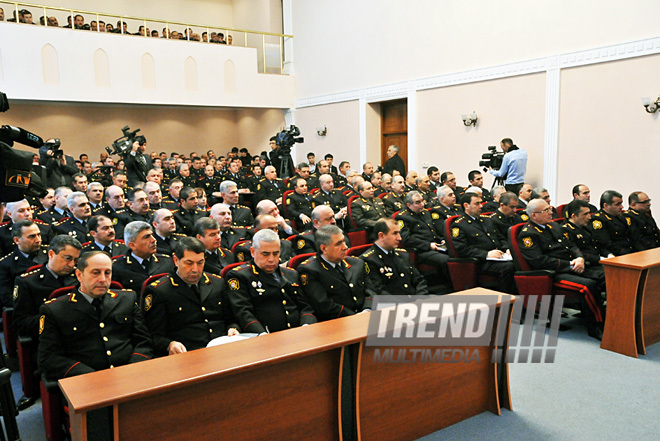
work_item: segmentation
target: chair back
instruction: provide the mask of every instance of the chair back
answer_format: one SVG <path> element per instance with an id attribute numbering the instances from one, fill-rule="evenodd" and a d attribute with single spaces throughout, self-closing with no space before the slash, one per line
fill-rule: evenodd
<path id="1" fill-rule="evenodd" d="M 530 271 L 533 269 L 523 256 L 517 239 L 519 235 L 520 231 L 525 225 L 525 223 L 519 223 L 509 228 L 509 243 L 511 252 L 515 263 L 518 270 L 526 271 Z"/>
<path id="2" fill-rule="evenodd" d="M 352 195 L 348 200 L 347 209 L 348 207 L 348 213 L 352 229 L 357 229 L 359 228 L 353 217 L 352 212 L 352 208 L 351 206 L 353 201 L 360 197 L 360 196 L 356 195 Z"/>
<path id="3" fill-rule="evenodd" d="M 445 222 L 445 239 L 447 246 L 447 250 L 450 256 L 456 258 L 460 257 L 457 252 L 454 246 L 452 238 L 453 238 L 452 233 L 452 226 L 455 221 L 461 216 L 459 215 L 453 215 L 448 218 Z"/>
<path id="4" fill-rule="evenodd" d="M 306 253 L 298 255 L 297 255 L 290 259 L 287 265 L 287 267 L 288 267 L 295 270 L 300 264 L 301 263 L 311 257 L 315 256 L 316 253 Z"/>
<path id="5" fill-rule="evenodd" d="M 224 279 L 227 273 L 232 269 L 244 264 L 246 262 L 235 262 L 224 267 L 221 272 L 220 276 Z"/>
<path id="6" fill-rule="evenodd" d="M 369 243 L 368 243 L 366 244 L 365 244 L 354 246 L 348 249 L 347 254 L 347 256 L 351 256 L 358 257 L 372 247 L 373 244 Z"/>
<path id="7" fill-rule="evenodd" d="M 368 235 L 366 230 L 359 230 L 355 231 L 351 231 L 347 233 L 351 244 L 354 247 L 359 245 L 363 245 L 368 243 Z"/>

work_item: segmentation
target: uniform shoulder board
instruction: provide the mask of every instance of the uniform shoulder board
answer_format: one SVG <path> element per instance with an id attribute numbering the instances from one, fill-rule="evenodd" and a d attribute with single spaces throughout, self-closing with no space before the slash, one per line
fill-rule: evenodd
<path id="1" fill-rule="evenodd" d="M 250 209 L 248 207 L 243 205 L 237 204 L 237 208 L 238 207 L 246 209 Z"/>
<path id="2" fill-rule="evenodd" d="M 466 219 L 464 216 L 462 216 L 460 217 L 454 221 L 454 224 L 458 224 L 462 222 Z"/>
<path id="3" fill-rule="evenodd" d="M 6 221 L 1 223 L 0 222 L 0 227 L 4 227 L 8 225 L 10 222 L 11 221 Z"/>
<path id="4" fill-rule="evenodd" d="M 25 278 L 29 276 L 33 275 L 39 272 L 41 270 L 39 269 L 35 269 L 35 270 L 21 274 L 21 278 Z"/>
<path id="5" fill-rule="evenodd" d="M 48 225 L 47 223 L 39 219 L 32 219 L 33 222 L 39 225 Z"/>
<path id="6" fill-rule="evenodd" d="M 406 249 L 402 248 L 395 248 L 396 251 L 407 253 L 408 251 Z"/>
<path id="7" fill-rule="evenodd" d="M 66 222 L 71 219 L 69 217 L 65 217 L 61 219 L 53 224 L 55 226 L 60 226 L 66 223 Z"/>
<path id="8" fill-rule="evenodd" d="M 375 251 L 372 249 L 370 249 L 364 253 L 363 254 L 364 257 L 369 257 L 374 254 Z"/>
<path id="9" fill-rule="evenodd" d="M 125 244 L 124 240 L 118 239 L 116 239 L 112 242 L 115 242 L 121 244 Z"/>
<path id="10" fill-rule="evenodd" d="M 181 233 L 172 233 L 173 236 L 186 237 L 186 235 Z"/>
<path id="11" fill-rule="evenodd" d="M 206 273 L 207 275 L 208 276 L 215 279 L 219 279 L 222 280 L 222 277 L 216 274 L 210 273 Z"/>
<path id="12" fill-rule="evenodd" d="M 250 269 L 250 265 L 248 262 L 244 262 L 244 263 L 234 268 L 231 269 L 234 270 L 238 272 L 241 272 Z"/>
<path id="13" fill-rule="evenodd" d="M 80 244 L 83 246 L 81 247 L 86 247 L 92 244 L 92 242 L 90 241 Z"/>
<path id="14" fill-rule="evenodd" d="M 13 253 L 9 253 L 11 254 L 8 254 L 2 257 L 0 257 L 0 262 L 1 262 L 6 259 L 10 256 L 14 254 Z"/>
<path id="15" fill-rule="evenodd" d="M 121 255 L 119 256 L 118 256 L 112 260 L 113 264 L 118 263 L 116 262 L 127 260 L 129 256 L 127 255 Z"/>

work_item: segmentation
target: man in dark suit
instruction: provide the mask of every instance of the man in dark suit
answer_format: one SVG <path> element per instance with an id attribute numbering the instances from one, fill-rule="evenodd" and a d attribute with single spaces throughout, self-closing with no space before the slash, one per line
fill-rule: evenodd
<path id="1" fill-rule="evenodd" d="M 152 336 L 157 355 L 172 355 L 206 347 L 212 339 L 225 335 L 238 335 L 238 327 L 232 315 L 230 306 L 224 295 L 224 282 L 218 275 L 204 271 L 205 263 L 205 246 L 199 239 L 184 237 L 175 245 L 174 262 L 176 269 L 147 287 L 142 307 L 146 323 Z"/>
<path id="2" fill-rule="evenodd" d="M 328 320 L 351 315 L 371 309 L 373 298 L 377 293 L 367 275 L 364 261 L 354 257 L 346 257 L 347 246 L 344 240 L 344 235 L 341 229 L 334 225 L 330 225 L 320 228 L 316 233 L 316 240 L 321 251 L 315 256 L 302 263 L 298 268 L 301 283 L 305 297 L 316 313 L 319 320 Z"/>
<path id="3" fill-rule="evenodd" d="M 83 255 L 78 262 L 76 274 L 81 287 L 70 294 L 47 303 L 41 307 L 39 324 L 40 340 L 38 362 L 43 374 L 50 379 L 55 380 L 146 360 L 153 357 L 153 348 L 148 330 L 137 306 L 135 292 L 128 290 L 109 291 L 112 274 L 112 263 L 108 254 L 98 251 Z M 88 439 L 112 439 L 111 408 L 104 408 L 87 414 Z"/>
<path id="4" fill-rule="evenodd" d="M 139 293 L 145 280 L 150 276 L 155 274 L 166 273 L 172 270 L 173 264 L 171 257 L 157 253 L 156 239 L 153 237 L 153 233 L 148 223 L 139 221 L 135 221 L 128 224 L 125 229 L 124 234 L 125 242 L 131 250 L 129 254 L 119 257 L 113 261 L 113 280 L 117 281 L 127 288 L 132 289 Z"/>
<path id="5" fill-rule="evenodd" d="M 365 267 L 376 292 L 382 295 L 426 295 L 430 294 L 425 280 L 413 264 L 409 254 L 406 250 L 398 248 L 401 240 L 400 229 L 397 222 L 390 218 L 376 221 L 374 232 L 377 238 L 373 246 L 359 257 L 365 261 Z"/>
<path id="6" fill-rule="evenodd" d="M 390 145 L 387 150 L 388 159 L 383 168 L 383 172 L 394 176 L 394 170 L 398 171 L 400 175 L 405 176 L 406 174 L 405 165 L 402 159 L 398 154 L 399 150 L 399 147 L 395 145 Z"/>
<path id="7" fill-rule="evenodd" d="M 48 142 L 55 140 L 50 139 L 44 146 L 40 148 L 40 165 L 45 166 L 46 168 L 48 178 L 48 186 L 54 188 L 62 186 L 71 187 L 73 178 L 73 175 L 79 172 L 73 157 L 62 154 L 59 158 L 55 158 L 53 150 L 49 149 Z"/>
<path id="8" fill-rule="evenodd" d="M 304 325 L 315 323 L 317 320 L 313 310 L 303 295 L 299 283 L 298 275 L 295 270 L 279 267 L 280 240 L 276 232 L 265 229 L 255 233 L 251 250 L 252 260 L 228 272 L 226 290 L 233 313 L 243 332 L 255 333 L 274 332 Z"/>
<path id="9" fill-rule="evenodd" d="M 205 213 L 198 210 L 197 207 L 197 192 L 191 187 L 184 187 L 180 192 L 180 207 L 173 213 L 176 223 L 176 232 L 189 236 L 192 235 L 192 230 L 195 223 L 198 219 L 205 216 Z"/>
<path id="10" fill-rule="evenodd" d="M 48 259 L 46 246 L 42 246 L 40 230 L 37 224 L 30 220 L 26 220 L 15 223 L 12 232 L 12 239 L 16 247 L 14 251 L 0 259 L 0 301 L 3 307 L 9 307 L 13 306 L 11 294 L 14 284 L 15 278 L 20 275 L 32 266 L 46 263 Z"/>
<path id="11" fill-rule="evenodd" d="M 144 155 L 146 148 L 146 139 L 140 135 L 134 142 L 131 150 L 125 157 L 125 164 L 129 186 L 134 187 L 139 182 L 146 182 L 146 176 L 148 172 L 152 167 L 151 159 L 148 155 Z"/>
<path id="12" fill-rule="evenodd" d="M 113 257 L 121 255 L 125 255 L 129 252 L 129 248 L 125 244 L 123 240 L 117 239 L 112 220 L 106 216 L 100 215 L 89 218 L 88 227 L 93 240 L 83 245 L 82 254 L 93 251 L 105 251 Z"/>
<path id="13" fill-rule="evenodd" d="M 221 247 L 221 241 L 220 228 L 218 223 L 215 219 L 208 217 L 204 217 L 197 220 L 193 228 L 192 233 L 194 237 L 201 241 L 205 248 L 205 258 L 204 271 L 214 274 L 219 275 L 224 267 L 236 261 L 230 249 Z"/>

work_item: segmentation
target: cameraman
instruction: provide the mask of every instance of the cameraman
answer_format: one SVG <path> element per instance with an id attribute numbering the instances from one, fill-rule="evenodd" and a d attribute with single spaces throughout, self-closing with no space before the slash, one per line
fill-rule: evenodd
<path id="1" fill-rule="evenodd" d="M 137 136 L 133 142 L 131 151 L 124 157 L 125 161 L 125 165 L 129 186 L 134 187 L 139 182 L 146 182 L 146 177 L 148 172 L 152 167 L 151 158 L 143 153 L 146 151 L 146 138 L 143 136 Z"/>
<path id="2" fill-rule="evenodd" d="M 501 148 L 505 154 L 503 158 L 501 167 L 497 170 L 490 169 L 490 173 L 496 177 L 501 178 L 505 178 L 505 189 L 517 195 L 520 189 L 523 185 L 525 181 L 526 166 L 528 156 L 526 151 L 514 145 L 512 139 L 508 138 L 503 138 L 500 144 Z"/>
<path id="3" fill-rule="evenodd" d="M 295 168 L 290 152 L 290 148 L 284 151 L 276 137 L 271 137 L 269 141 L 271 149 L 272 149 L 269 155 L 270 164 L 275 167 L 278 177 L 282 179 L 290 178 L 294 174 Z M 282 170 L 285 163 L 286 165 L 286 170 Z"/>
<path id="4" fill-rule="evenodd" d="M 40 156 L 40 165 L 45 166 L 47 174 L 47 186 L 55 188 L 63 186 L 72 187 L 73 175 L 79 172 L 73 157 L 66 155 L 59 149 L 60 145 L 59 140 L 49 138 L 43 146 L 39 148 Z"/>

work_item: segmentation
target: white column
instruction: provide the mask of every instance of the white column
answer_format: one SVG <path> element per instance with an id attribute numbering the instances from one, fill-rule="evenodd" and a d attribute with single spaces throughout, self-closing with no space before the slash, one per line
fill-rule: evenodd
<path id="1" fill-rule="evenodd" d="M 549 57 L 547 61 L 546 80 L 545 131 L 544 152 L 543 185 L 554 199 L 558 200 L 557 187 L 558 156 L 559 114 L 560 86 L 560 78 L 559 57 Z"/>
<path id="2" fill-rule="evenodd" d="M 408 87 L 407 100 L 407 116 L 408 126 L 407 130 L 408 148 L 408 170 L 417 170 L 421 177 L 423 171 L 417 169 L 418 164 L 417 161 L 417 117 L 416 90 L 413 83 L 411 82 Z"/>
<path id="3" fill-rule="evenodd" d="M 360 171 L 363 164 L 367 162 L 367 121 L 366 123 L 367 106 L 368 104 L 365 98 L 359 98 L 359 144 L 360 162 L 357 167 L 352 167 L 357 170 Z"/>
<path id="4" fill-rule="evenodd" d="M 293 52 L 293 39 L 289 38 L 284 38 L 284 51 L 283 74 L 294 75 Z M 292 10 L 292 6 L 293 0 L 283 0 L 282 3 L 283 27 L 283 34 L 293 35 Z"/>

